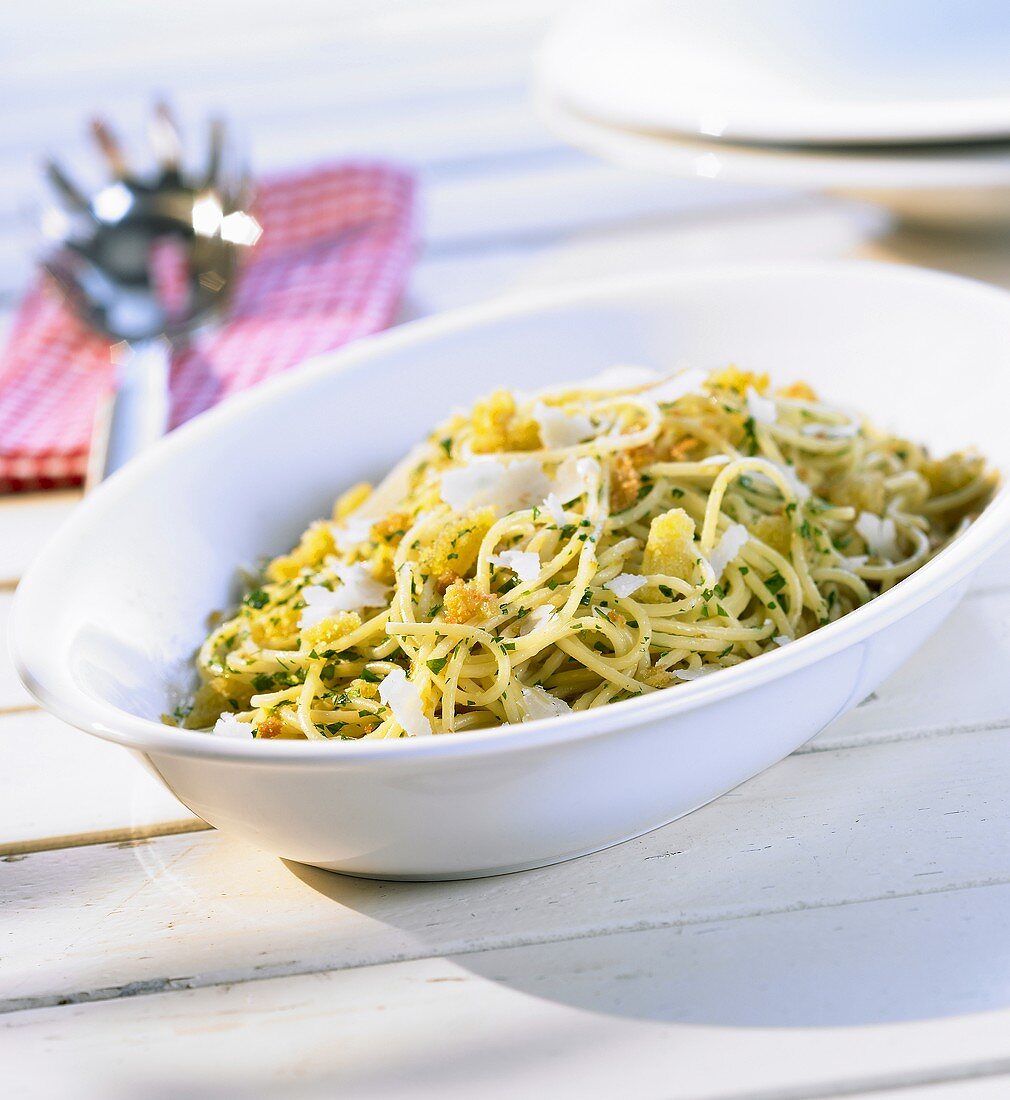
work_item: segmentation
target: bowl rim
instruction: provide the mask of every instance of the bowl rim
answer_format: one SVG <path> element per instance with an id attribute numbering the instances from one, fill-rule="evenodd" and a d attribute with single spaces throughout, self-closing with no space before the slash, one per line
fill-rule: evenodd
<path id="1" fill-rule="evenodd" d="M 566 101 L 549 83 L 541 82 L 534 92 L 535 107 L 541 120 L 561 140 L 617 164 L 676 177 L 694 177 L 773 186 L 816 187 L 844 190 L 918 191 L 1005 186 L 1010 178 L 1010 144 L 1005 141 L 940 148 L 918 147 L 869 149 L 858 147 L 782 145 L 711 138 L 701 134 L 666 132 L 620 125 L 593 116 Z"/>
<path id="2" fill-rule="evenodd" d="M 600 3 L 588 14 L 573 5 L 550 29 L 536 52 L 537 77 L 555 85 L 573 105 L 609 124 L 630 129 L 651 129 L 659 133 L 714 138 L 748 143 L 801 144 L 815 149 L 824 145 L 898 147 L 920 143 L 957 143 L 1006 139 L 1010 93 L 1005 89 L 971 91 L 924 100 L 915 94 L 914 83 L 922 80 L 921 72 L 913 78 L 913 88 L 898 96 L 878 90 L 872 98 L 862 98 L 853 85 L 829 95 L 815 93 L 787 66 L 787 87 L 774 94 L 760 91 L 748 98 L 738 88 L 727 95 L 678 84 L 658 92 L 654 86 L 632 99 L 598 91 L 606 86 L 605 75 L 620 75 L 629 60 L 626 40 L 603 61 L 597 57 L 595 79 L 589 83 L 582 60 L 598 51 L 602 36 L 614 28 L 598 22 Z M 684 35 L 672 33 L 666 54 L 675 71 Z M 771 42 L 782 37 L 773 15 L 766 22 L 772 30 Z M 686 39 L 690 50 L 693 36 L 688 32 Z M 715 67 L 725 66 L 725 56 Z M 684 30 L 675 25 L 666 31 Z"/>
<path id="3" fill-rule="evenodd" d="M 496 300 L 412 322 L 316 357 L 192 419 L 89 494 L 31 563 L 16 591 L 11 617 L 10 644 L 15 666 L 26 688 L 46 710 L 87 733 L 143 752 L 222 760 L 254 765 L 318 766 L 322 762 L 351 767 L 379 759 L 408 762 L 423 758 L 499 753 L 555 745 L 679 715 L 777 680 L 864 640 L 921 607 L 968 576 L 1010 538 L 1010 486 L 1005 484 L 983 513 L 962 536 L 909 577 L 851 614 L 779 649 L 668 690 L 569 715 L 443 736 L 376 741 L 310 742 L 216 738 L 203 731 L 184 730 L 129 713 L 90 695 L 78 684 L 70 668 L 45 649 L 44 632 L 33 627 L 47 598 L 41 582 L 53 564 L 66 559 L 77 539 L 144 479 L 149 468 L 170 463 L 174 454 L 243 415 L 245 410 L 321 377 L 364 368 L 387 353 L 487 325 L 580 304 L 664 291 L 703 280 L 714 286 L 745 280 L 855 278 L 944 288 L 1003 310 L 1010 321 L 1010 292 L 962 276 L 869 260 L 803 260 L 700 265 L 573 284 L 504 296 Z"/>

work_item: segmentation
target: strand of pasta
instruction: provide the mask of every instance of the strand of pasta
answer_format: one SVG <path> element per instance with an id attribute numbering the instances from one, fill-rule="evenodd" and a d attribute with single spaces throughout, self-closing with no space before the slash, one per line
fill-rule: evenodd
<path id="1" fill-rule="evenodd" d="M 580 496 L 564 502 L 565 523 L 542 505 L 512 509 L 488 525 L 475 549 L 469 576 L 480 615 L 459 623 L 443 614 L 444 586 L 422 557 L 460 517 L 439 498 L 439 477 L 468 455 L 476 441 L 474 424 L 459 421 L 396 469 L 396 491 L 378 492 L 374 521 L 402 513 L 406 518 L 388 562 L 392 588 L 387 606 L 372 609 L 337 635 L 309 645 L 299 624 L 306 586 L 339 587 L 338 566 L 368 560 L 382 550 L 374 534 L 264 587 L 253 605 L 214 627 L 198 653 L 197 664 L 208 690 L 264 730 L 272 717 L 283 735 L 309 739 L 401 737 L 403 729 L 375 686 L 396 670 L 404 669 L 437 734 L 524 720 L 534 688 L 575 711 L 592 708 L 747 659 L 849 612 L 918 568 L 963 526 L 964 512 L 985 502 L 995 479 L 981 466 L 955 487 L 935 492 L 922 472 L 926 452 L 876 432 L 857 417 L 812 400 L 778 397 L 774 423 L 752 418 L 746 391 L 722 390 L 661 404 L 642 389 L 607 395 L 575 388 L 544 399 L 597 425 L 591 439 L 537 450 L 494 448 L 494 458 L 507 465 L 533 458 L 552 476 L 565 465 L 584 460 Z M 861 511 L 847 501 L 810 496 L 821 485 L 875 477 L 883 503 L 877 522 L 888 524 L 901 555 L 891 560 L 846 551 L 865 542 L 857 527 Z M 643 573 L 643 554 L 655 520 L 673 509 L 682 509 L 697 526 L 695 575 Z M 613 509 L 611 483 L 618 460 L 640 480 L 638 497 Z M 503 547 L 536 557 L 536 577 L 519 577 L 500 564 Z M 742 524 L 748 537 L 730 561 L 713 566 L 721 540 Z M 785 525 L 778 541 L 760 537 L 760 523 L 770 517 Z M 611 590 L 624 575 L 643 576 L 633 596 Z"/>

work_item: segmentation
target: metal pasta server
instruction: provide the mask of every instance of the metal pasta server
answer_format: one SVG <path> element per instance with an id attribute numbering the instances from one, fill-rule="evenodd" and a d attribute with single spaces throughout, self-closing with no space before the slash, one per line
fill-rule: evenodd
<path id="1" fill-rule="evenodd" d="M 111 340 L 117 379 L 96 414 L 87 478 L 89 488 L 109 476 L 167 431 L 169 412 L 169 367 L 172 350 L 220 309 L 233 282 L 241 251 L 258 240 L 262 229 L 246 209 L 251 194 L 246 170 L 229 169 L 225 126 L 213 121 L 204 165 L 191 171 L 184 166 L 180 132 L 167 105 L 158 103 L 149 126 L 156 166 L 147 172 L 132 169 L 118 140 L 103 119 L 92 122 L 92 134 L 111 175 L 110 181 L 90 196 L 53 160 L 46 162 L 45 174 L 57 201 L 45 208 L 41 228 L 51 243 L 42 264 L 75 313 L 89 326 Z"/>

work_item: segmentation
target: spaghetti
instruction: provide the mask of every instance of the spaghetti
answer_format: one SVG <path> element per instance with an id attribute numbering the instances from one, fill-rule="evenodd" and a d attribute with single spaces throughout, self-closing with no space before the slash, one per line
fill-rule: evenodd
<path id="1" fill-rule="evenodd" d="M 359 484 L 340 497 L 331 519 L 314 523 L 291 552 L 269 562 L 234 614 L 217 624 L 198 653 L 199 690 L 174 721 L 223 735 L 338 740 L 447 734 L 578 711 L 653 692 L 747 660 L 838 619 L 920 568 L 986 505 L 997 479 L 980 456 L 965 453 L 934 460 L 923 447 L 876 430 L 859 417 L 822 402 L 803 382 L 772 393 L 767 378 L 731 369 L 711 374 L 690 371 L 664 378 L 628 368 L 576 386 L 524 397 L 501 390 L 441 426 L 375 489 Z"/>

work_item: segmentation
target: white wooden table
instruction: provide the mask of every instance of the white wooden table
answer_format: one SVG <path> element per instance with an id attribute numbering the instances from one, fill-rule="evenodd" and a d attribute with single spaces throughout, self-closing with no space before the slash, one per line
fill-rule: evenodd
<path id="1" fill-rule="evenodd" d="M 787 1098 L 861 1095 L 906 1100 L 1010 1095 L 1010 556 L 993 566 L 936 639 L 869 701 L 787 760 L 703 810 L 639 840 L 558 867 L 482 881 L 427 885 L 367 883 L 279 862 L 209 830 L 145 776 L 125 752 L 75 732 L 32 706 L 5 655 L 0 664 L 0 1059 L 6 1095 L 80 1097 L 580 1096 Z M 45 148 L 76 147 L 86 108 L 104 107 L 134 126 L 150 90 L 170 89 L 190 118 L 220 105 L 253 135 L 256 164 L 273 168 L 351 152 L 389 155 L 416 164 L 422 176 L 425 244 L 403 311 L 404 319 L 543 283 L 720 258 L 860 254 L 937 264 L 1010 285 L 1010 245 L 901 231 L 871 239 L 880 218 L 830 199 L 637 177 L 560 147 L 539 125 L 527 97 L 530 57 L 557 0 L 303 0 L 147 5 L 36 0 L 3 8 L 0 32 L 0 304 L 8 313 L 28 273 L 25 213 L 34 190 L 36 156 Z M 77 500 L 73 493 L 4 500 L 0 506 L 0 628 L 20 572 Z"/>

